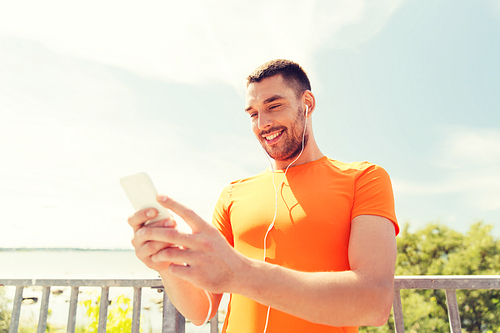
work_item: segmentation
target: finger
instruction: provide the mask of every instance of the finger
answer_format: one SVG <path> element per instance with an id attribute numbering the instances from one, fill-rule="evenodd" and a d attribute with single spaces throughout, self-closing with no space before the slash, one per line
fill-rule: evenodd
<path id="1" fill-rule="evenodd" d="M 154 208 L 145 208 L 147 209 L 140 210 L 136 212 L 128 218 L 128 222 L 135 232 L 146 224 L 146 222 L 153 219 L 158 215 L 158 211 Z M 176 222 L 171 216 L 166 219 L 149 223 L 148 226 L 155 226 L 160 227 L 158 226 L 169 227 L 176 227 Z"/>
<path id="2" fill-rule="evenodd" d="M 168 245 L 170 245 L 170 243 L 158 241 L 154 241 L 144 236 L 141 235 L 143 234 L 139 232 L 135 232 L 137 233 L 134 233 L 134 237 L 132 238 L 131 242 L 137 253 L 138 249 L 142 249 L 147 243 L 158 243 Z M 157 229 L 159 228 L 154 228 Z"/>
<path id="3" fill-rule="evenodd" d="M 155 270 L 160 271 L 167 269 L 171 262 L 153 262 L 151 258 L 155 254 L 160 251 L 170 246 L 170 245 L 165 243 L 159 242 L 146 242 L 143 246 L 136 248 L 135 252 L 138 259 L 140 260 L 148 267 Z"/>
<path id="4" fill-rule="evenodd" d="M 173 245 L 166 243 L 162 242 L 150 241 L 149 241 L 137 246 L 136 249 L 136 254 L 139 259 L 150 259 L 156 254 L 160 251 Z"/>
<path id="5" fill-rule="evenodd" d="M 178 225 L 173 217 L 168 217 L 168 218 L 161 220 L 149 223 L 148 223 L 144 226 L 151 227 L 160 228 L 164 227 L 169 228 L 174 228 Z"/>
<path id="6" fill-rule="evenodd" d="M 192 210 L 187 207 L 164 195 L 157 195 L 157 201 L 165 207 L 171 210 L 182 218 L 192 229 L 193 233 L 197 233 L 201 231 L 206 228 L 209 224 L 200 217 Z"/>
<path id="7" fill-rule="evenodd" d="M 146 234 L 146 230 L 151 229 L 163 229 L 167 228 L 174 229 L 176 225 L 174 219 L 165 219 L 167 220 L 158 221 L 139 228 L 134 232 L 134 236 L 131 241 L 135 249 L 142 247 L 145 243 L 155 241 L 159 240 L 153 240 L 149 238 Z M 169 243 L 161 241 L 158 242 L 173 245 Z"/>
<path id="8" fill-rule="evenodd" d="M 198 258 L 194 252 L 183 248 L 173 247 L 170 247 L 161 249 L 151 256 L 151 260 L 154 262 L 173 262 L 182 263 L 185 265 L 193 265 Z"/>
<path id="9" fill-rule="evenodd" d="M 140 229 L 136 232 L 135 236 L 138 242 L 156 241 L 173 244 L 187 248 L 199 248 L 199 242 L 196 236 L 192 234 L 186 233 L 173 228 L 155 228 L 145 227 Z"/>
<path id="10" fill-rule="evenodd" d="M 158 213 L 156 209 L 152 208 L 148 208 L 141 210 L 137 211 L 127 219 L 130 226 L 134 229 L 134 233 L 136 231 L 143 226 L 145 222 L 152 219 L 157 216 Z"/>

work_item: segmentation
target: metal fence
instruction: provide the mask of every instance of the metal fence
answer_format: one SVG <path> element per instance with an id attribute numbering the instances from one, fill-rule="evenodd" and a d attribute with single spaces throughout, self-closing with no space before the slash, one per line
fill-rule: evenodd
<path id="1" fill-rule="evenodd" d="M 138 333 L 140 326 L 141 296 L 143 288 L 150 288 L 163 289 L 162 281 L 158 279 L 146 280 L 142 279 L 124 280 L 112 280 L 108 279 L 96 280 L 87 279 L 83 280 L 19 279 L 0 279 L 0 285 L 16 287 L 10 324 L 9 333 L 17 333 L 18 329 L 24 287 L 38 286 L 43 288 L 39 316 L 37 333 L 46 332 L 49 300 L 51 287 L 71 287 L 71 296 L 68 316 L 67 333 L 75 333 L 77 305 L 80 287 L 99 287 L 101 291 L 99 314 L 98 333 L 105 333 L 109 301 L 109 289 L 113 287 L 130 287 L 134 289 L 133 304 L 132 333 Z M 396 333 L 404 333 L 404 324 L 400 290 L 405 289 L 445 289 L 451 333 L 461 333 L 461 326 L 456 293 L 457 289 L 500 289 L 500 275 L 493 276 L 396 276 L 395 281 L 395 292 L 393 306 L 394 318 Z M 167 296 L 163 292 L 163 308 L 162 333 L 185 333 L 185 320 L 170 302 Z M 218 316 L 216 315 L 210 322 L 210 333 L 218 333 Z"/>

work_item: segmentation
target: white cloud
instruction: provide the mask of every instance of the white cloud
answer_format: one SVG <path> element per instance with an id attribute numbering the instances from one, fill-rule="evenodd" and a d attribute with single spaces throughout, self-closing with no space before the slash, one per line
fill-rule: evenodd
<path id="1" fill-rule="evenodd" d="M 463 191 L 467 193 L 468 199 L 472 206 L 487 211 L 500 209 L 500 175 L 498 171 L 500 170 L 500 130 L 496 129 L 479 129 L 460 127 L 453 127 L 447 130 L 447 136 L 443 143 L 443 152 L 441 165 L 452 166 L 451 172 L 450 181 L 461 184 Z"/>
<path id="2" fill-rule="evenodd" d="M 442 148 L 444 152 L 443 163 L 459 163 L 454 167 L 469 167 L 472 165 L 479 165 L 482 167 L 486 167 L 500 164 L 500 131 L 497 129 L 477 129 L 457 127 L 448 128 L 445 140 L 442 142 Z"/>
<path id="3" fill-rule="evenodd" d="M 394 180 L 394 188 L 398 195 L 409 196 L 456 195 L 470 207 L 478 211 L 492 211 L 500 209 L 500 129 L 481 129 L 462 127 L 449 127 L 443 129 L 444 137 L 439 144 L 434 165 L 445 172 L 441 180 L 436 182 L 413 182 L 401 180 Z"/>
<path id="4" fill-rule="evenodd" d="M 104 1 L 98 0 L 82 2 L 21 0 L 4 3 L 0 15 L 0 32 L 40 41 L 60 52 L 133 70 L 142 73 L 190 83 L 214 79 L 229 82 L 238 87 L 242 86 L 242 79 L 257 66 L 270 59 L 281 57 L 294 59 L 313 72 L 312 57 L 319 48 L 331 45 L 350 47 L 371 37 L 383 28 L 402 0 L 389 0 L 373 2 L 364 0 L 270 1 L 263 0 L 250 2 L 226 0 L 160 1 L 143 1 L 139 4 L 131 1 Z M 348 27 L 348 33 L 334 38 L 342 29 Z"/>

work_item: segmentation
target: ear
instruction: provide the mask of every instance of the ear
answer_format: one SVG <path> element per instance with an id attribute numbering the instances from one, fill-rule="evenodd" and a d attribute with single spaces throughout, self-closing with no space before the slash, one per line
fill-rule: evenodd
<path id="1" fill-rule="evenodd" d="M 308 90 L 305 90 L 302 96 L 302 102 L 304 106 L 304 109 L 306 113 L 305 116 L 308 117 L 314 112 L 315 108 L 315 98 L 312 92 Z"/>

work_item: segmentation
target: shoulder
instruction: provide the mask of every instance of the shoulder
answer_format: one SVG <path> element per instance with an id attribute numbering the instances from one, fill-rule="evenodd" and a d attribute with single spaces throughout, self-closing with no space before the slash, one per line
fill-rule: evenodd
<path id="1" fill-rule="evenodd" d="M 351 175 L 356 177 L 364 174 L 373 172 L 378 173 L 387 173 L 384 168 L 379 165 L 367 161 L 349 162 L 344 162 L 336 160 L 330 158 L 326 158 L 324 163 L 329 167 L 336 170 L 340 173 L 346 174 L 347 175 Z"/>
<path id="2" fill-rule="evenodd" d="M 330 158 L 326 158 L 325 162 L 330 164 L 331 166 L 339 169 L 340 170 L 363 170 L 372 167 L 379 167 L 379 166 L 368 161 L 345 162 Z"/>

